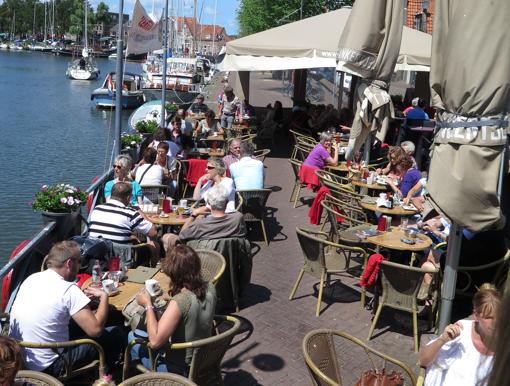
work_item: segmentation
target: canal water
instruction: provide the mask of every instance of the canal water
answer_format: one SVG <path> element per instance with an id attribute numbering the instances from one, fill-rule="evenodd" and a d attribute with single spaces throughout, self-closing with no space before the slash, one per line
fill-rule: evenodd
<path id="1" fill-rule="evenodd" d="M 21 241 L 31 237 L 41 229 L 42 223 L 40 214 L 33 211 L 30 205 L 35 193 L 44 184 L 63 182 L 73 184 L 85 189 L 89 186 L 93 177 L 100 175 L 108 168 L 112 146 L 112 136 L 114 129 L 114 111 L 97 110 L 90 99 L 91 92 L 101 85 L 107 73 L 115 70 L 115 61 L 97 58 L 97 64 L 101 72 L 99 79 L 94 81 L 78 81 L 66 79 L 65 72 L 71 57 L 54 56 L 50 53 L 0 51 L 0 162 L 1 166 L 0 179 L 0 267 L 4 264 L 12 249 Z M 126 71 L 141 73 L 141 66 L 137 63 L 126 63 Z M 123 131 L 128 129 L 127 120 L 131 112 L 123 111 Z"/>

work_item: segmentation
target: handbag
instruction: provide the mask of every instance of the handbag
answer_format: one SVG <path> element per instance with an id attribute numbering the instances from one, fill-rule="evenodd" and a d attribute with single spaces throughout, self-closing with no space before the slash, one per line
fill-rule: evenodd
<path id="1" fill-rule="evenodd" d="M 387 374 L 384 368 L 381 370 L 376 370 L 372 369 L 364 372 L 358 381 L 354 386 L 404 386 L 404 379 L 401 373 L 394 370 Z"/>
<path id="2" fill-rule="evenodd" d="M 136 297 L 135 295 L 126 305 L 123 309 L 122 313 L 125 318 L 124 325 L 130 327 L 132 331 L 139 330 L 147 331 L 146 320 L 146 311 L 144 307 L 138 304 Z M 156 317 L 157 320 L 159 320 L 165 311 L 169 301 L 165 299 L 162 295 L 159 295 L 154 298 L 152 302 Z"/>

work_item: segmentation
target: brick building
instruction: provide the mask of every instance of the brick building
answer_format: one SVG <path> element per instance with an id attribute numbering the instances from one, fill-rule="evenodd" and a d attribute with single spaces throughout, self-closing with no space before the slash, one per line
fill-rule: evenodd
<path id="1" fill-rule="evenodd" d="M 405 23 L 408 27 L 420 30 L 427 33 L 431 34 L 433 29 L 433 16 L 435 0 L 403 0 L 405 9 Z"/>

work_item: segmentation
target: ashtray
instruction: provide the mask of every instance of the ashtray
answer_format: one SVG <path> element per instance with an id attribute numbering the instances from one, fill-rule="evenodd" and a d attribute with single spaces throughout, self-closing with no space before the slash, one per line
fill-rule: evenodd
<path id="1" fill-rule="evenodd" d="M 413 245 L 417 242 L 415 240 L 406 238 L 401 238 L 400 240 L 404 243 L 411 245 Z"/>
<path id="2" fill-rule="evenodd" d="M 162 213 L 158 216 L 160 217 L 163 218 L 167 218 L 170 216 L 168 214 Z"/>

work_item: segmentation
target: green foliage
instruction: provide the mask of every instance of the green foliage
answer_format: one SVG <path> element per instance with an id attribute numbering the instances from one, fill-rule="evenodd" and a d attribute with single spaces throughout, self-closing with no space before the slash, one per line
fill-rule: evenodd
<path id="1" fill-rule="evenodd" d="M 178 110 L 179 106 L 177 104 L 173 103 L 166 103 L 165 106 L 165 110 L 169 113 L 176 112 Z"/>
<path id="2" fill-rule="evenodd" d="M 269 0 L 240 0 L 237 17 L 240 25 L 240 35 L 244 36 L 269 29 L 274 27 L 298 20 L 300 19 L 300 13 L 301 0 L 281 0 L 277 1 Z M 340 1 L 342 0 L 318 0 L 314 1 L 303 1 L 303 18 L 314 16 L 324 12 L 325 8 L 331 11 L 347 5 L 352 5 L 354 0 Z"/>
<path id="3" fill-rule="evenodd" d="M 135 128 L 140 134 L 148 133 L 151 134 L 155 133 L 158 129 L 158 127 L 159 127 L 157 122 L 152 120 L 146 121 L 143 121 L 143 120 L 136 123 Z"/>
<path id="4" fill-rule="evenodd" d="M 32 204 L 32 208 L 35 210 L 60 213 L 69 213 L 74 211 L 84 204 L 87 198 L 87 194 L 78 188 L 68 184 L 56 183 L 50 186 L 43 185 L 40 190 L 40 191 L 35 194 L 35 198 Z"/>
<path id="5" fill-rule="evenodd" d="M 127 148 L 136 147 L 136 145 L 142 142 L 143 138 L 138 134 L 128 134 L 124 133 L 126 134 L 122 134 L 121 139 L 122 147 L 123 149 Z"/>

